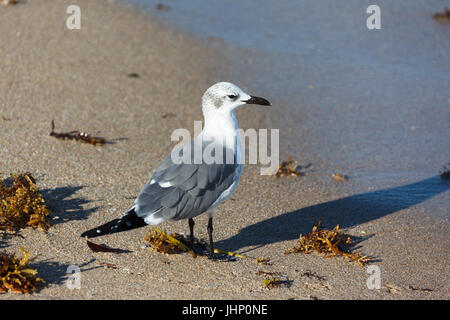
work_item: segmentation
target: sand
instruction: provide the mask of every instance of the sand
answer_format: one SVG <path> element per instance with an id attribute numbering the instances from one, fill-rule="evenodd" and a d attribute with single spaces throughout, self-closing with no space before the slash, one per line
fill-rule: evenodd
<path id="1" fill-rule="evenodd" d="M 445 212 L 432 217 L 423 212 L 434 208 L 423 204 L 429 197 L 423 197 L 411 204 L 392 208 L 386 203 L 392 194 L 404 191 L 403 184 L 393 184 L 388 188 L 374 188 L 361 197 L 354 193 L 356 182 L 339 183 L 331 179 L 315 179 L 314 173 L 299 177 L 277 179 L 259 175 L 259 166 L 246 166 L 238 188 L 231 198 L 218 208 L 214 222 L 217 247 L 245 254 L 252 258 L 233 261 L 213 261 L 203 257 L 193 258 L 187 254 L 165 256 L 143 247 L 142 241 L 149 228 L 97 238 L 95 242 L 130 251 L 126 253 L 93 253 L 79 236 L 83 231 L 120 216 L 129 206 L 154 169 L 174 144 L 169 137 L 175 128 L 193 129 L 193 120 L 201 120 L 200 96 L 208 86 L 222 79 L 218 64 L 224 52 L 217 43 L 211 46 L 173 30 L 129 6 L 109 1 L 77 1 L 82 11 L 82 30 L 69 30 L 65 27 L 66 9 L 71 1 L 40 0 L 0 8 L 0 57 L 0 174 L 3 179 L 15 172 L 32 172 L 52 211 L 50 231 L 26 229 L 20 231 L 20 236 L 2 235 L 0 249 L 18 253 L 21 246 L 39 256 L 32 265 L 46 282 L 45 288 L 31 295 L 9 293 L 0 295 L 0 299 L 307 299 L 314 297 L 321 299 L 449 299 L 448 264 L 448 218 Z M 284 255 L 284 251 L 295 244 L 299 234 L 309 232 L 314 220 L 320 218 L 330 227 L 339 224 L 349 233 L 361 239 L 358 250 L 377 259 L 371 265 L 379 266 L 381 273 L 381 289 L 367 288 L 368 269 L 340 258 L 326 259 L 319 255 Z M 80 130 L 107 138 L 111 143 L 97 147 L 73 141 L 60 141 L 48 135 L 52 118 L 56 125 L 56 131 Z M 248 127 L 261 127 L 272 118 L 281 121 L 275 110 L 255 117 L 256 107 L 250 107 L 252 111 L 238 111 L 239 120 Z M 289 286 L 267 290 L 263 285 L 259 270 L 281 273 L 291 281 Z M 448 199 L 449 184 L 436 176 L 422 180 L 435 186 L 433 198 Z M 77 265 L 81 271 L 81 288 L 71 290 L 66 286 L 67 268 Z M 164 223 L 161 227 L 170 232 L 188 233 L 187 221 Z M 196 236 L 207 239 L 206 227 L 207 217 L 196 218 Z M 256 257 L 271 257 L 271 266 L 260 265 L 255 262 Z M 102 263 L 115 264 L 117 269 L 105 268 Z M 418 180 L 412 180 L 406 190 L 413 189 Z M 308 277 L 309 272 L 316 274 L 321 278 Z M 128 77 L 129 73 L 137 73 L 139 77 Z M 244 90 L 251 85 L 243 83 Z"/>

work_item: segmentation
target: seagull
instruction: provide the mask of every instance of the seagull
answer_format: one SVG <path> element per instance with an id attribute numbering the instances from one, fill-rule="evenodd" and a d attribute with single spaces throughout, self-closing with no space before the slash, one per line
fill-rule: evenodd
<path id="1" fill-rule="evenodd" d="M 150 179 L 137 196 L 133 204 L 122 217 L 85 232 L 80 236 L 90 238 L 129 230 L 149 225 L 156 225 L 167 220 L 175 220 L 188 219 L 190 234 L 190 246 L 193 251 L 194 244 L 194 217 L 207 212 L 209 216 L 207 228 L 210 246 L 210 257 L 214 259 L 213 232 L 213 215 L 216 207 L 228 198 L 237 187 L 241 175 L 244 159 L 244 149 L 239 131 L 235 113 L 235 109 L 246 104 L 253 104 L 265 106 L 271 106 L 270 102 L 263 98 L 249 95 L 234 84 L 227 82 L 219 82 L 207 89 L 202 98 L 202 108 L 204 119 L 204 126 L 202 131 L 189 143 L 176 147 L 172 151 L 158 166 Z"/>

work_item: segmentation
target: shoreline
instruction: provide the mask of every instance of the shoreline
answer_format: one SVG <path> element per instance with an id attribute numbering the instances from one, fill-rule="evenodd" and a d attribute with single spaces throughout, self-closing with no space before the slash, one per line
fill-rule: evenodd
<path id="1" fill-rule="evenodd" d="M 252 259 L 229 262 L 214 262 L 202 257 L 194 259 L 188 254 L 164 256 L 142 247 L 142 239 L 149 229 L 143 228 L 99 239 L 94 242 L 131 251 L 121 254 L 91 252 L 79 235 L 84 231 L 121 215 L 172 145 L 169 134 L 176 128 L 193 129 L 193 120 L 201 120 L 200 97 L 205 89 L 222 75 L 237 76 L 235 72 L 221 73 L 225 66 L 217 65 L 227 52 L 219 41 L 211 49 L 202 41 L 188 37 L 156 21 L 150 21 L 149 16 L 132 6 L 108 1 L 77 1 L 82 10 L 82 30 L 72 31 L 65 29 L 65 9 L 71 1 L 30 3 L 0 9 L 0 18 L 13 28 L 0 30 L 0 39 L 7 39 L 1 48 L 0 107 L 0 173 L 2 179 L 14 172 L 31 171 L 53 212 L 48 233 L 30 229 L 19 231 L 24 238 L 14 237 L 2 243 L 2 250 L 17 252 L 21 245 L 39 257 L 32 265 L 48 285 L 33 295 L 1 294 L 0 299 L 305 299 L 313 296 L 323 299 L 448 299 L 447 246 L 448 216 L 444 211 L 435 217 L 427 217 L 426 200 L 448 198 L 448 183 L 437 180 L 434 174 L 412 177 L 408 182 L 392 179 L 388 189 L 384 182 L 372 189 L 359 186 L 358 176 L 342 185 L 312 170 L 303 177 L 279 179 L 259 175 L 259 166 L 245 166 L 239 187 L 230 199 L 218 208 L 215 235 L 217 247 L 256 257 L 271 257 L 272 266 L 259 265 Z M 328 228 L 338 223 L 351 235 L 363 238 L 360 251 L 381 260 L 375 263 L 382 269 L 382 289 L 370 290 L 366 288 L 367 270 L 340 258 L 326 259 L 318 255 L 283 255 L 284 250 L 293 246 L 299 234 L 309 232 L 316 218 L 322 218 Z M 281 127 L 285 117 L 274 111 L 264 114 L 252 107 L 238 112 L 239 125 L 243 127 Z M 61 141 L 48 136 L 53 118 L 58 132 L 78 129 L 114 141 L 98 148 L 73 141 Z M 391 207 L 385 203 L 391 197 L 412 190 L 419 194 L 421 180 L 435 187 L 435 192 L 403 207 Z M 265 289 L 255 270 L 279 271 L 293 281 L 289 288 Z M 81 290 L 70 290 L 65 286 L 66 270 L 71 264 L 81 267 Z M 169 232 L 188 233 L 187 222 L 180 221 L 163 224 Z M 197 237 L 206 238 L 206 216 L 196 219 Z M 316 273 L 326 280 L 309 279 L 301 275 L 308 271 Z M 432 293 L 412 290 L 408 287 L 433 288 Z M 104 268 L 100 263 L 116 264 L 118 269 Z M 127 77 L 131 73 L 137 73 L 139 78 Z M 163 118 L 169 112 L 176 116 Z M 1 115 L 11 120 L 1 120 Z"/>

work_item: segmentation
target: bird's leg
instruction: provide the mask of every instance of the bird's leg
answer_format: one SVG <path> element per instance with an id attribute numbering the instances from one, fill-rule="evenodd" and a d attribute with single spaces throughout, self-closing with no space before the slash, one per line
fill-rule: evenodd
<path id="1" fill-rule="evenodd" d="M 195 223 L 193 219 L 191 217 L 188 221 L 190 230 L 190 244 L 191 250 L 194 250 L 194 227 Z"/>
<path id="2" fill-rule="evenodd" d="M 208 233 L 209 237 L 210 247 L 210 258 L 215 259 L 214 249 L 213 244 L 212 231 L 213 233 L 213 222 L 212 217 L 209 217 L 207 228 Z"/>

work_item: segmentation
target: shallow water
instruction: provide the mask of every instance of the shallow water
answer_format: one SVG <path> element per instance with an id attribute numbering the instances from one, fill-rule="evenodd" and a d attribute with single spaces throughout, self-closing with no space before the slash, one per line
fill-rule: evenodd
<path id="1" fill-rule="evenodd" d="M 311 163 L 312 170 L 307 173 L 325 181 L 334 172 L 339 171 L 349 176 L 353 182 L 350 192 L 357 193 L 426 181 L 415 185 L 415 193 L 402 192 L 398 198 L 388 200 L 409 203 L 417 198 L 417 192 L 427 194 L 438 188 L 439 192 L 430 195 L 444 194 L 434 199 L 434 205 L 443 216 L 448 216 L 448 184 L 441 185 L 438 179 L 426 179 L 435 176 L 450 160 L 450 24 L 442 25 L 432 19 L 432 14 L 441 11 L 448 5 L 448 1 L 376 1 L 381 10 L 381 30 L 369 30 L 366 25 L 366 9 L 373 1 L 350 0 L 278 1 L 262 0 L 258 2 L 247 0 L 233 2 L 222 0 L 172 0 L 167 2 L 148 0 L 131 0 L 141 4 L 155 17 L 184 32 L 214 43 L 222 42 L 229 47 L 229 61 L 224 61 L 223 70 L 228 79 L 269 99 L 277 109 L 278 115 L 272 112 L 263 122 L 267 127 L 280 127 L 280 149 L 282 157 L 291 155 L 304 165 Z M 169 11 L 159 11 L 154 8 L 157 3 L 164 3 L 170 7 Z"/>

